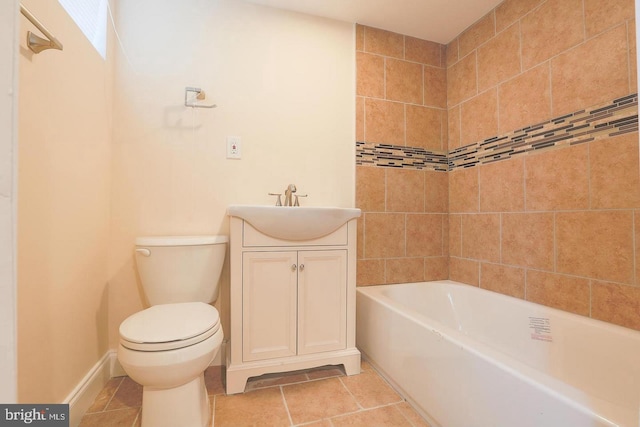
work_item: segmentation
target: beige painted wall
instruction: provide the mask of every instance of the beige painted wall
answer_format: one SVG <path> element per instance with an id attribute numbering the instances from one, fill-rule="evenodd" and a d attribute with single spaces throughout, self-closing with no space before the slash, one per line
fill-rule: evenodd
<path id="1" fill-rule="evenodd" d="M 176 2 L 171 0 L 119 0 L 117 22 L 124 51 L 118 51 L 115 76 L 112 209 L 111 220 L 109 316 L 110 347 L 117 347 L 119 323 L 145 305 L 134 268 L 133 249 L 135 236 L 173 234 L 228 234 L 227 206 L 231 204 L 272 204 L 275 200 L 267 192 L 282 192 L 289 183 L 295 183 L 300 193 L 310 194 L 302 204 L 353 207 L 355 186 L 355 110 L 353 99 L 355 88 L 354 25 L 229 0 Z M 208 94 L 204 103 L 217 103 L 217 109 L 193 109 L 183 107 L 185 86 L 201 87 Z M 221 310 L 224 328 L 228 331 L 228 268 L 224 269 L 221 292 L 217 305 Z M 226 139 L 228 135 L 240 136 L 242 140 L 242 160 L 226 160 Z"/>
<path id="2" fill-rule="evenodd" d="M 64 44 L 64 51 L 46 51 L 34 56 L 25 46 L 26 31 L 32 28 L 26 19 L 21 18 L 19 72 L 18 242 L 18 398 L 20 402 L 62 402 L 108 349 L 107 328 L 107 257 L 109 222 L 110 143 L 111 89 L 109 83 L 109 66 L 92 47 L 57 1 L 22 1 Z"/>
<path id="3" fill-rule="evenodd" d="M 17 193 L 15 183 L 17 132 L 16 114 L 17 104 L 17 29 L 18 1 L 13 1 L 0 2 L 0 87 L 5 89 L 0 98 L 0 237 L 0 298 L 0 355 L 0 402 L 13 403 L 17 400 L 16 337 L 16 222 Z"/>

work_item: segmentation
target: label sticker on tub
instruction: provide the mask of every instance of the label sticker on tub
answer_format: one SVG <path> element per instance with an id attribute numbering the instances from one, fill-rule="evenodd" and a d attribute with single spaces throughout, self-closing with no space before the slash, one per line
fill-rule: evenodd
<path id="1" fill-rule="evenodd" d="M 529 317 L 529 328 L 531 331 L 531 339 L 541 341 L 552 342 L 553 340 L 551 332 L 551 326 L 549 318 L 541 317 Z"/>

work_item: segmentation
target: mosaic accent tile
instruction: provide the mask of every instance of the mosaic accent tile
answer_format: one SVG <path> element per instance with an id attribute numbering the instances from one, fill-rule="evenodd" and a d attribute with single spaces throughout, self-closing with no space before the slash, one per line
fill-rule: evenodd
<path id="1" fill-rule="evenodd" d="M 589 110 L 582 110 L 523 128 L 507 134 L 496 136 L 471 144 L 463 146 L 449 152 L 431 151 L 420 148 L 360 142 L 356 142 L 356 164 L 409 169 L 424 169 L 440 171 L 449 171 L 459 168 L 466 168 L 512 158 L 512 157 L 542 150 L 555 149 L 638 131 L 638 94 L 636 93 L 596 106 Z"/>
<path id="2" fill-rule="evenodd" d="M 430 151 L 423 148 L 371 143 L 356 142 L 356 164 L 363 165 L 409 169 L 421 169 L 443 171 L 448 171 L 448 160 L 446 151 Z"/>

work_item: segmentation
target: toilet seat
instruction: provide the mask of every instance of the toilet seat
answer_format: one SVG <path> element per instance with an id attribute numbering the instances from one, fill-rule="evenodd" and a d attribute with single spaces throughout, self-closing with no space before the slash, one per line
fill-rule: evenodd
<path id="1" fill-rule="evenodd" d="M 157 305 L 132 315 L 120 324 L 120 344 L 126 348 L 139 351 L 162 351 L 178 349 L 193 345 L 203 341 L 220 331 L 220 320 L 218 311 L 211 305 L 200 302 L 190 302 L 188 303 L 181 303 Z"/>

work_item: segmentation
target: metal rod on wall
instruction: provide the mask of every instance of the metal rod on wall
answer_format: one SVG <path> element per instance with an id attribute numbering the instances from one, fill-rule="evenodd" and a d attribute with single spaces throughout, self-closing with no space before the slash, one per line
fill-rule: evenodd
<path id="1" fill-rule="evenodd" d="M 47 37 L 47 40 L 34 34 L 30 31 L 27 32 L 27 46 L 36 54 L 47 49 L 54 49 L 63 50 L 63 46 L 40 22 L 32 13 L 21 4 L 20 9 L 21 13 L 43 34 Z"/>

